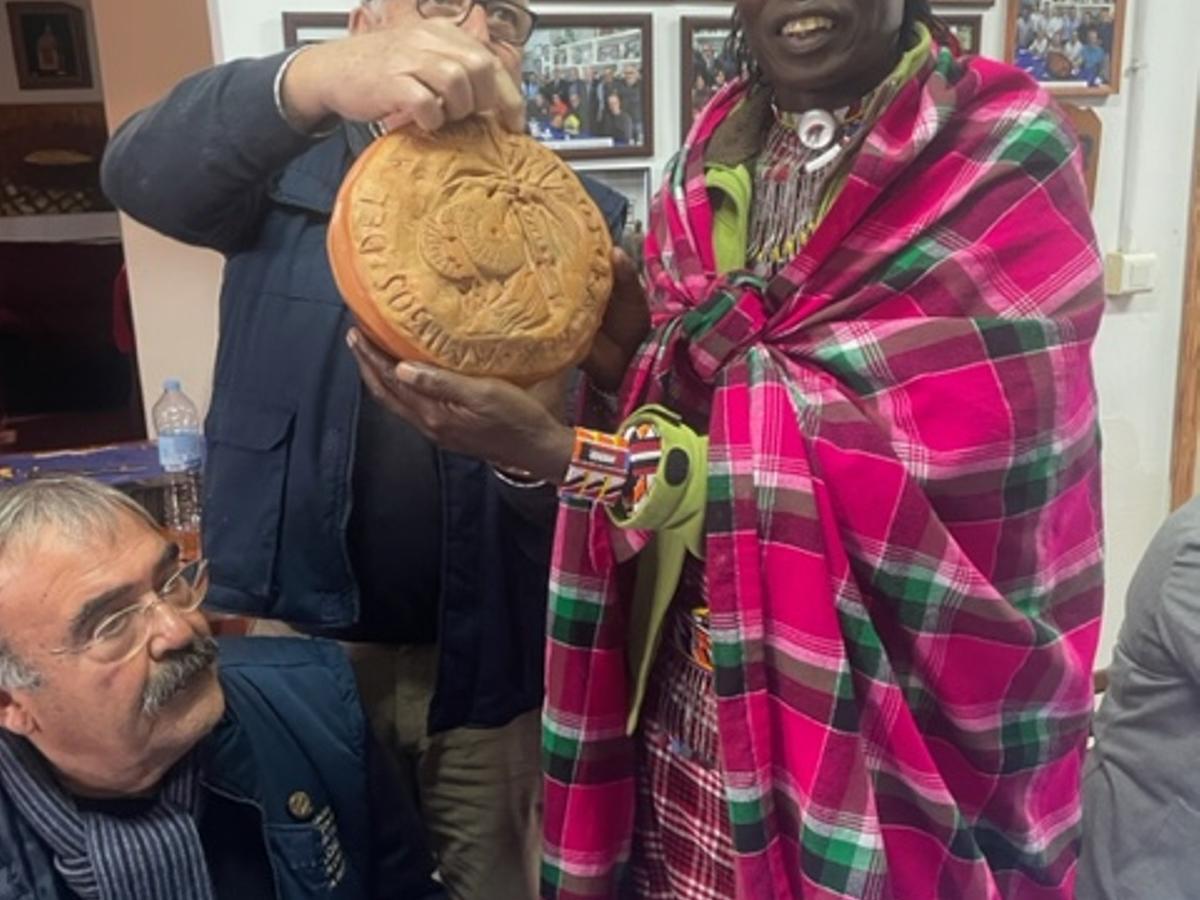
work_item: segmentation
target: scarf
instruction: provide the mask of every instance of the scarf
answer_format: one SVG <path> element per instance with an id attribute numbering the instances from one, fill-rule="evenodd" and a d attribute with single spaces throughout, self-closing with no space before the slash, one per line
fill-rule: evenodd
<path id="1" fill-rule="evenodd" d="M 0 738 L 0 783 L 26 822 L 51 849 L 56 870 L 73 892 L 86 900 L 212 900 L 213 895 L 205 857 L 196 824 L 201 799 L 195 760 L 190 756 L 171 770 L 155 800 L 148 800 L 144 808 L 125 814 L 98 811 L 99 804 L 84 804 L 71 797 L 59 785 L 36 750 L 23 739 L 4 734 Z"/>
<path id="2" fill-rule="evenodd" d="M 1080 821 L 1079 783 L 1091 706 L 1091 673 L 1103 600 L 1098 429 L 1090 354 L 1103 306 L 1101 265 L 1088 213 L 1079 151 L 1047 94 L 1012 67 L 984 59 L 958 59 L 936 50 L 863 136 L 838 197 L 807 243 L 769 282 L 746 271 L 717 276 L 704 163 L 706 144 L 748 89 L 735 81 L 711 102 L 669 170 L 654 204 L 645 251 L 654 326 L 622 388 L 622 415 L 645 403 L 664 403 L 710 435 L 705 549 L 722 769 L 735 853 L 738 898 L 1067 898 L 1072 897 Z M 613 529 L 604 512 L 569 497 L 560 506 L 552 569 L 544 712 L 545 820 L 544 896 L 564 900 L 615 895 L 630 850 L 634 816 L 634 742 L 624 736 L 628 699 L 624 660 L 632 592 L 623 566 L 650 536 Z"/>

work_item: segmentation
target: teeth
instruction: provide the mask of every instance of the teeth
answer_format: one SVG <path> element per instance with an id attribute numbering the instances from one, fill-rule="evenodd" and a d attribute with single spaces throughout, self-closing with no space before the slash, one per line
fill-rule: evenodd
<path id="1" fill-rule="evenodd" d="M 833 21 L 823 16 L 808 16 L 787 22 L 780 31 L 785 36 L 803 36 L 818 31 L 833 29 Z"/>

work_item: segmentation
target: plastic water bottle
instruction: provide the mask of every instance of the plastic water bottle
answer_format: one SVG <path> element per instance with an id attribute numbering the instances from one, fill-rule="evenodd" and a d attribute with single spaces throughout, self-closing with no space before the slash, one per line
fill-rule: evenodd
<path id="1" fill-rule="evenodd" d="M 153 422 L 157 438 L 160 465 L 168 476 L 164 498 L 163 523 L 170 538 L 179 544 L 183 561 L 190 561 L 200 556 L 201 482 L 203 443 L 200 419 L 196 406 L 182 391 L 179 380 L 171 378 L 164 381 L 164 391 L 152 409 Z"/>

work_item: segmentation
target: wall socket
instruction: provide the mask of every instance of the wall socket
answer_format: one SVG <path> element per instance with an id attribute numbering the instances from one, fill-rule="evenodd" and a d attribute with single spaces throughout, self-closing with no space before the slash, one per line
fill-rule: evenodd
<path id="1" fill-rule="evenodd" d="M 1105 291 L 1109 296 L 1129 295 L 1149 292 L 1154 289 L 1157 264 L 1157 253 L 1109 252 L 1105 258 Z"/>

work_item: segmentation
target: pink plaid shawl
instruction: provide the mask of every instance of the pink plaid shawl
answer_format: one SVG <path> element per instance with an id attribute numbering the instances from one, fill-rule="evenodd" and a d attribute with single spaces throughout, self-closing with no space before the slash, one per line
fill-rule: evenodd
<path id="1" fill-rule="evenodd" d="M 987 60 L 958 61 L 942 49 L 901 92 L 866 136 L 841 194 L 803 252 L 769 285 L 745 273 L 715 276 L 703 149 L 746 88 L 732 84 L 706 108 L 657 198 L 646 248 L 655 326 L 625 384 L 624 411 L 652 401 L 673 406 L 711 436 L 706 536 L 721 744 L 741 898 L 1066 898 L 1072 896 L 1079 821 L 1079 776 L 1091 707 L 1090 677 L 1102 602 L 1098 439 L 1090 349 L 1102 310 L 1101 269 L 1087 208 L 1078 153 L 1050 99 L 1019 71 Z M 551 588 L 544 744 L 546 779 L 543 897 L 568 899 L 614 895 L 630 848 L 634 795 L 624 651 L 629 601 L 627 555 L 647 538 L 612 530 L 603 514 L 575 501 L 563 501 Z"/>

